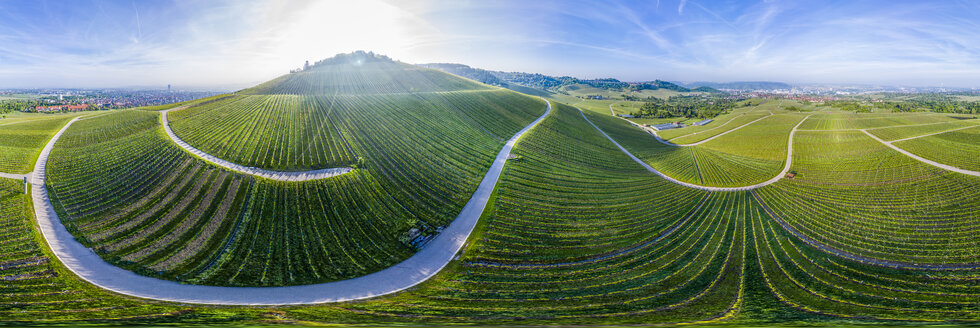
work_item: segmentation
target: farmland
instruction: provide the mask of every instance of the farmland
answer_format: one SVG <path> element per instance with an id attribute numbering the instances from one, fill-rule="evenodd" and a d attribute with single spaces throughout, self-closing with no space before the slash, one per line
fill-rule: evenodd
<path id="1" fill-rule="evenodd" d="M 0 121 L 0 172 L 9 173 L 27 173 L 31 170 L 41 148 L 50 137 L 66 123 L 78 114 L 25 114 Z"/>
<path id="2" fill-rule="evenodd" d="M 786 155 L 786 146 L 790 131 L 805 118 L 806 114 L 787 112 L 779 112 L 775 115 L 764 114 L 742 115 L 731 119 L 741 121 L 743 117 L 759 121 L 748 125 L 739 125 L 729 124 L 716 131 L 732 131 L 723 135 L 712 132 L 715 138 L 698 145 L 689 147 L 677 147 L 659 142 L 648 132 L 635 127 L 625 120 L 589 111 L 585 114 L 602 129 L 608 133 L 631 152 L 649 164 L 655 169 L 683 182 L 715 187 L 734 187 L 750 185 L 771 179 L 781 171 Z"/>
<path id="3" fill-rule="evenodd" d="M 300 163 L 335 165 L 342 163 L 327 157 L 335 147 L 315 148 L 336 136 L 357 160 L 345 162 L 358 167 L 352 173 L 333 178 L 299 183 L 279 182 L 226 171 L 189 155 L 164 136 L 158 111 L 126 110 L 78 122 L 67 131 L 50 155 L 47 184 L 56 210 L 71 233 L 109 262 L 145 275 L 198 284 L 234 286 L 277 286 L 315 283 L 357 277 L 385 268 L 406 259 L 455 217 L 474 189 L 504 140 L 543 112 L 544 102 L 504 90 L 494 89 L 463 92 L 369 94 L 354 96 L 309 96 L 314 107 L 276 102 L 290 96 L 274 95 L 249 103 L 253 95 L 235 95 L 189 107 L 201 121 L 216 122 L 208 116 L 224 114 L 222 102 L 253 105 L 232 108 L 260 113 L 242 117 L 265 122 L 310 110 L 309 120 L 282 124 L 318 124 L 308 131 L 328 131 L 322 135 L 298 136 L 279 147 L 260 148 L 250 153 L 277 168 Z M 285 155 L 298 142 L 296 149 L 316 149 L 321 157 L 302 158 Z M 290 137 L 271 132 L 255 138 L 263 141 L 284 140 Z M 243 120 L 240 126 L 254 126 L 260 121 Z M 243 140 L 237 144 L 262 144 L 255 141 Z M 201 129 L 212 131 L 206 124 Z"/>
<path id="4" fill-rule="evenodd" d="M 0 178 L 0 290 L 0 323 L 238 324 L 269 323 L 406 325 L 410 324 L 598 325 L 705 324 L 760 325 L 794 322 L 821 325 L 921 322 L 969 323 L 980 322 L 978 276 L 980 271 L 979 178 L 930 165 L 889 147 L 889 143 L 940 163 L 976 170 L 979 139 L 975 120 L 941 113 L 861 114 L 820 111 L 792 102 L 751 99 L 706 126 L 660 131 L 659 136 L 614 114 L 639 103 L 580 99 L 555 94 L 550 113 L 515 143 L 476 227 L 446 267 L 407 269 L 436 274 L 420 284 L 389 294 L 364 296 L 353 302 L 274 306 L 183 305 L 155 295 L 123 296 L 82 281 L 59 260 L 31 206 L 38 197 L 25 193 L 21 181 Z M 547 105 L 540 99 L 378 57 L 347 55 L 324 61 L 243 91 L 164 107 L 107 111 L 76 120 L 52 146 L 43 183 L 53 208 L 71 236 L 110 265 L 150 278 L 201 286 L 306 288 L 313 284 L 348 283 L 385 269 L 397 270 L 460 215 L 507 139 L 542 115 Z M 229 169 L 195 156 L 166 135 L 160 110 L 169 110 L 170 125 L 180 138 L 216 157 L 243 165 L 288 172 L 349 166 L 350 173 L 306 181 L 279 181 Z M 32 153 L 17 172 L 26 173 L 47 141 L 71 116 L 42 116 L 9 121 Z M 691 188 L 652 173 L 637 161 L 681 182 L 710 187 L 753 187 L 738 191 Z"/>
<path id="5" fill-rule="evenodd" d="M 502 141 L 533 118 L 532 109 L 538 110 L 544 106 L 540 101 L 506 90 L 492 89 L 440 72 L 387 61 L 370 61 L 359 66 L 344 64 L 326 64 L 307 72 L 295 73 L 248 90 L 170 114 L 171 125 L 175 133 L 194 147 L 237 164 L 279 171 L 306 171 L 355 164 L 367 149 L 355 149 L 364 145 L 368 129 L 386 130 L 413 123 L 422 127 L 430 117 L 441 117 L 440 113 L 452 113 L 452 124 L 478 129 L 483 135 L 473 137 L 482 142 Z M 377 116 L 368 121 L 367 117 L 349 115 L 367 108 L 377 108 Z M 420 79 L 431 82 L 424 87 L 402 85 L 403 81 L 415 81 Z M 518 109 L 509 113 L 508 105 Z"/>
<path id="6" fill-rule="evenodd" d="M 894 145 L 930 160 L 968 170 L 980 171 L 980 163 L 978 159 L 980 152 L 980 127 L 972 127 L 919 138 L 895 142 Z"/>
<path id="7" fill-rule="evenodd" d="M 403 323 L 638 324 L 689 322 L 772 323 L 787 320 L 806 320 L 814 324 L 838 325 L 840 318 L 859 316 L 870 323 L 891 320 L 976 320 L 976 270 L 960 268 L 978 261 L 976 240 L 970 238 L 979 206 L 969 192 L 977 188 L 978 180 L 928 166 L 895 152 L 858 131 L 798 131 L 793 168 L 798 176 L 753 191 L 707 192 L 679 186 L 651 174 L 632 161 L 590 125 L 574 107 L 556 104 L 554 112 L 518 143 L 487 211 L 460 257 L 430 281 L 406 292 L 361 302 L 266 309 L 176 306 L 115 297 L 71 279 L 55 261 L 24 271 L 63 273 L 24 279 L 39 302 L 22 305 L 32 316 L 54 321 L 104 319 L 122 322 L 248 322 L 265 318 L 271 310 L 279 320 L 332 323 Z M 190 208 L 224 196 L 235 205 L 238 193 L 253 198 L 256 192 L 242 187 L 263 188 L 262 194 L 285 199 L 309 192 L 304 183 L 273 183 L 212 168 L 178 150 L 150 149 L 177 163 L 168 170 L 180 172 L 155 185 L 184 190 L 175 199 L 203 198 L 191 202 L 151 200 L 173 192 L 154 191 L 134 203 L 148 208 L 167 202 Z M 142 147 L 174 148 L 162 135 L 154 112 L 127 111 L 77 122 L 56 152 L 89 145 L 111 145 L 102 139 L 148 138 Z M 25 228 L 31 214 L 16 182 L 3 179 L 5 217 L 17 217 Z M 37 289 L 37 282 L 52 283 L 73 298 L 72 309 L 91 311 L 77 319 L 50 309 L 64 297 Z M 47 258 L 35 232 L 20 228 L 25 252 L 18 258 Z M 585 114 L 598 125 L 615 130 L 618 119 Z M 119 133 L 94 132 L 111 121 L 131 129 L 111 128 Z M 195 211 L 182 210 L 186 222 L 194 222 Z M 26 320 L 25 314 L 10 314 L 10 320 Z M 18 274 L 20 269 L 4 269 L 7 276 Z M 861 200 L 874 197 L 880 202 L 866 203 Z M 207 194 L 193 189 L 218 189 Z"/>
<path id="8" fill-rule="evenodd" d="M 810 118 L 800 129 L 809 130 L 863 129 L 889 127 L 903 125 L 914 125 L 932 123 L 953 122 L 959 120 L 956 115 L 922 112 L 898 115 L 887 113 L 819 113 Z"/>

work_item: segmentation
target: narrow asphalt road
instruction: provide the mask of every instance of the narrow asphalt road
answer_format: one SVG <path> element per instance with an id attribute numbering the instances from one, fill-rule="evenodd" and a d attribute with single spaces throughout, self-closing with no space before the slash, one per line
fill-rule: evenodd
<path id="1" fill-rule="evenodd" d="M 31 173 L 24 174 L 20 174 L 6 173 L 0 172 L 0 178 L 23 180 L 26 176 L 29 180 L 31 176 Z"/>
<path id="2" fill-rule="evenodd" d="M 700 141 L 688 144 L 675 144 L 669 141 L 664 140 L 660 138 L 656 131 L 650 128 L 644 127 L 631 121 L 629 122 L 641 128 L 646 130 L 650 133 L 660 142 L 667 145 L 681 147 L 696 146 L 710 141 L 725 135 L 762 120 L 770 117 L 774 115 L 771 111 L 768 115 L 739 126 L 732 129 L 711 137 Z"/>
<path id="3" fill-rule="evenodd" d="M 45 172 L 47 160 L 55 144 L 65 131 L 80 118 L 73 119 L 54 135 L 42 150 L 32 174 L 16 175 L 20 179 L 27 175 L 32 185 L 33 203 L 37 221 L 43 236 L 54 254 L 66 267 L 84 280 L 108 290 L 127 295 L 150 299 L 188 303 L 234 305 L 277 305 L 325 303 L 365 299 L 401 291 L 416 285 L 432 277 L 448 264 L 463 246 L 477 223 L 501 174 L 508 155 L 520 137 L 543 120 L 552 110 L 550 102 L 546 100 L 547 108 L 545 113 L 509 139 L 502 148 L 475 192 L 454 221 L 438 236 L 423 249 L 408 259 L 394 266 L 372 274 L 347 280 L 313 285 L 282 287 L 223 287 L 188 285 L 138 275 L 105 262 L 91 250 L 78 243 L 61 223 L 49 199 L 45 184 Z M 630 153 L 586 117 L 580 109 L 580 114 L 595 128 L 635 161 L 650 171 L 674 183 L 697 189 L 712 191 L 731 191 L 752 190 L 778 181 L 789 169 L 792 162 L 793 140 L 796 130 L 809 116 L 799 123 L 791 132 L 788 143 L 788 154 L 783 172 L 771 180 L 752 186 L 729 188 L 705 187 L 675 180 L 654 169 Z M 834 249 L 817 247 L 822 250 L 845 258 L 868 259 Z M 790 233 L 796 232 L 769 209 L 764 209 Z M 898 262 L 878 263 L 870 259 L 872 264 L 905 267 L 910 265 Z M 871 135 L 875 139 L 912 157 L 917 157 Z M 813 244 L 812 240 L 803 236 L 804 241 Z"/>
<path id="4" fill-rule="evenodd" d="M 168 119 L 168 112 L 175 110 L 180 110 L 186 108 L 186 106 L 161 111 L 161 120 L 166 133 L 171 140 L 183 149 L 204 160 L 213 164 L 239 173 L 246 174 L 279 181 L 307 181 L 328 178 L 352 172 L 353 168 L 347 167 L 331 168 L 307 171 L 274 171 L 240 165 L 217 157 L 207 153 L 190 145 L 177 136 L 171 128 Z"/>
<path id="5" fill-rule="evenodd" d="M 617 142 L 591 121 L 587 117 L 582 110 L 576 107 L 585 120 L 615 145 L 623 152 L 649 171 L 673 183 L 691 188 L 709 191 L 743 191 L 756 189 L 779 181 L 789 170 L 792 164 L 794 135 L 798 127 L 811 116 L 806 117 L 802 120 L 794 127 L 789 136 L 788 141 L 787 155 L 783 170 L 772 179 L 752 185 L 736 187 L 717 187 L 705 186 L 681 181 L 673 178 L 653 168 L 648 164 L 635 156 Z"/>
<path id="6" fill-rule="evenodd" d="M 944 164 L 943 164 L 926 159 L 893 145 L 894 142 L 907 140 L 929 136 L 962 129 L 965 129 L 963 128 L 952 130 L 909 138 L 901 139 L 893 141 L 885 141 L 870 133 L 866 130 L 860 130 L 864 133 L 879 142 L 890 148 L 923 163 L 946 170 L 968 175 L 980 177 L 980 172 L 976 171 L 967 170 Z M 967 128 L 971 128 L 976 126 L 966 127 Z"/>
<path id="7" fill-rule="evenodd" d="M 547 108 L 545 113 L 518 132 L 504 144 L 477 189 L 457 217 L 448 227 L 421 250 L 406 260 L 393 266 L 371 274 L 347 280 L 312 285 L 279 287 L 223 287 L 180 284 L 176 282 L 142 276 L 107 263 L 94 252 L 76 241 L 61 222 L 50 201 L 44 183 L 45 167 L 52 148 L 65 130 L 78 119 L 71 121 L 51 139 L 42 151 L 35 167 L 32 192 L 36 218 L 42 234 L 57 258 L 70 270 L 82 279 L 109 291 L 141 298 L 187 303 L 231 305 L 278 305 L 338 302 L 365 299 L 398 292 L 416 285 L 432 277 L 449 263 L 463 246 L 482 214 L 500 176 L 511 150 L 520 137 L 543 120 L 551 111 L 551 104 L 546 99 Z"/>

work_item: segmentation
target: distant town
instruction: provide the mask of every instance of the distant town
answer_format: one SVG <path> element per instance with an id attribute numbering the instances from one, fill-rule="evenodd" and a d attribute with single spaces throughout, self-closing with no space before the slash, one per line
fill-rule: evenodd
<path id="1" fill-rule="evenodd" d="M 0 112 L 20 111 L 25 112 L 73 112 L 91 110 L 101 110 L 136 107 L 162 105 L 186 101 L 217 95 L 220 92 L 206 91 L 193 91 L 175 90 L 168 85 L 168 89 L 154 90 L 107 89 L 8 89 L 0 90 Z"/>

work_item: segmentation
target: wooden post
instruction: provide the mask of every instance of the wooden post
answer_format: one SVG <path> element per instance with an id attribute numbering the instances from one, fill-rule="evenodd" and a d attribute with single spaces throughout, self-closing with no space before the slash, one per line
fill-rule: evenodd
<path id="1" fill-rule="evenodd" d="M 25 195 L 28 194 L 29 187 L 28 180 L 28 179 L 25 175 L 24 180 L 24 193 Z"/>

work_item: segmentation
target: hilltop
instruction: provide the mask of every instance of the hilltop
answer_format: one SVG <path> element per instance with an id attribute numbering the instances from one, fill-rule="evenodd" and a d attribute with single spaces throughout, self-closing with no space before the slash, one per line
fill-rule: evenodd
<path id="1" fill-rule="evenodd" d="M 625 92 L 631 92 L 647 90 L 667 90 L 679 92 L 719 92 L 713 88 L 700 86 L 691 88 L 684 87 L 674 83 L 660 80 L 632 82 L 621 81 L 614 78 L 582 79 L 569 76 L 552 76 L 536 73 L 494 71 L 476 68 L 461 64 L 445 63 L 418 64 L 418 66 L 437 69 L 483 83 L 505 87 L 514 84 L 525 87 L 554 92 L 565 93 L 585 87 L 606 91 Z"/>

